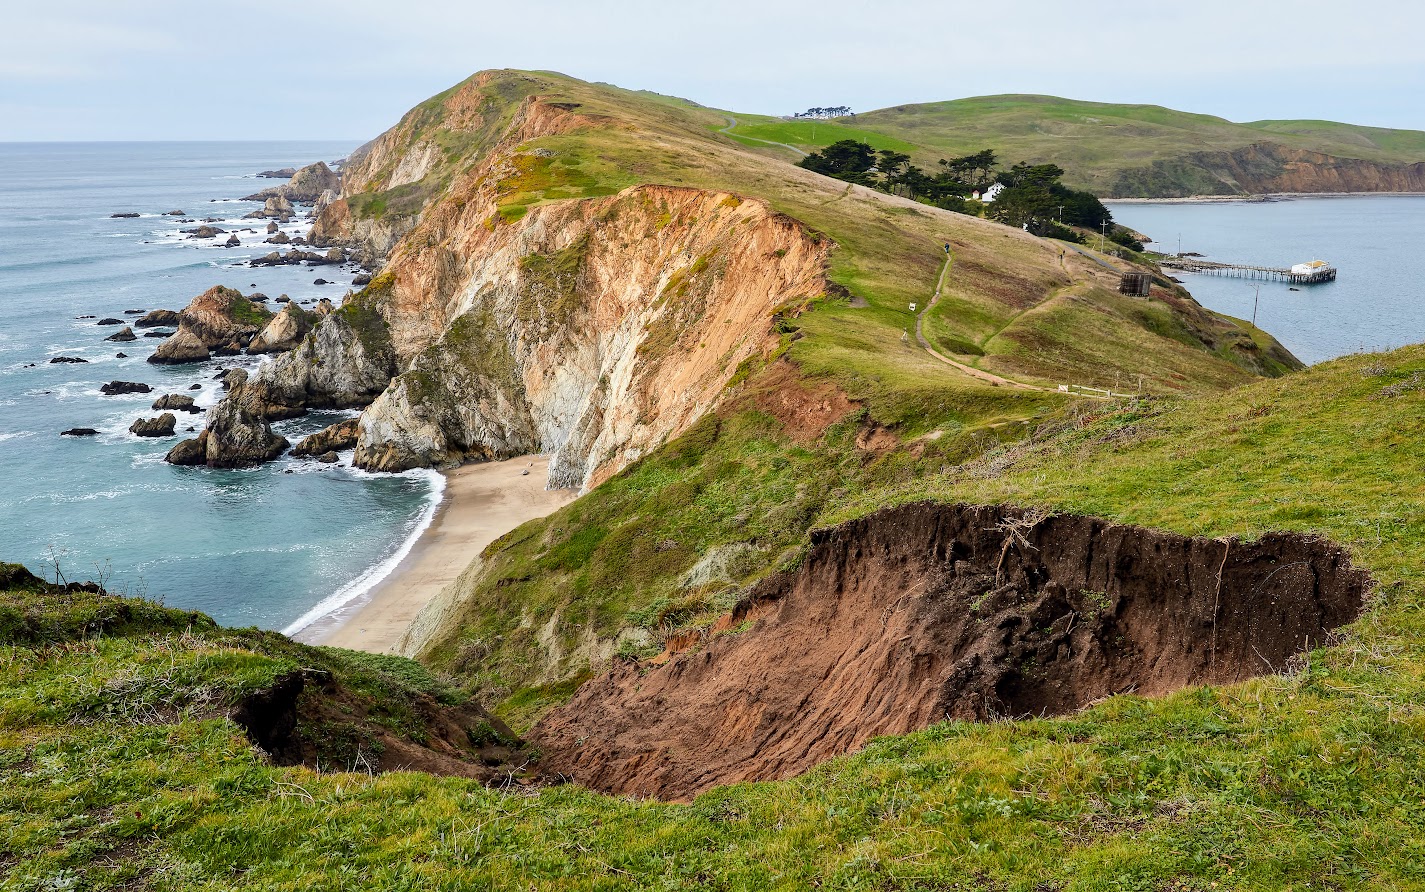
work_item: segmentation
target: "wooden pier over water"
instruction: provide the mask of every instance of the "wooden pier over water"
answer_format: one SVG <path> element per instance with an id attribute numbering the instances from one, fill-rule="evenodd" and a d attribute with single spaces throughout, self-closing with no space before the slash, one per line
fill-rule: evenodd
<path id="1" fill-rule="evenodd" d="M 1293 284 L 1313 284 L 1336 280 L 1337 270 L 1327 264 L 1309 272 L 1295 272 L 1290 268 L 1282 268 L 1241 264 L 1224 263 L 1182 256 L 1170 256 L 1158 259 L 1159 265 L 1165 268 L 1194 272 L 1253 279 L 1262 279 L 1287 282 Z"/>

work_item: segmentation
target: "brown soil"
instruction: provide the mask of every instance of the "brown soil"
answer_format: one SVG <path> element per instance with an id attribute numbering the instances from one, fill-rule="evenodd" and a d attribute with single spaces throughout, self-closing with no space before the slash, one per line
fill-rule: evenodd
<path id="1" fill-rule="evenodd" d="M 507 726 L 472 703 L 454 708 L 424 696 L 415 704 L 421 724 L 402 736 L 374 721 L 362 699 L 348 695 L 329 673 L 321 670 L 296 670 L 278 678 L 270 688 L 247 696 L 231 713 L 231 719 L 246 730 L 250 739 L 278 765 L 302 765 L 319 770 L 343 770 L 375 773 L 404 770 L 475 778 L 486 781 L 509 779 L 525 782 L 539 779 L 528 768 L 534 761 Z"/>
<path id="2" fill-rule="evenodd" d="M 1292 534 L 1269 534 L 1253 542 L 1193 538 L 1081 516 L 1032 514 L 1016 508 L 920 504 L 891 509 L 813 535 L 813 549 L 800 569 L 764 580 L 731 614 L 705 633 L 681 636 L 679 652 L 660 665 L 622 662 L 581 688 L 570 703 L 549 713 L 530 735 L 543 752 L 543 767 L 601 791 L 683 800 L 719 784 L 793 776 L 832 756 L 856 750 L 872 737 L 913 731 L 943 720 L 1064 714 L 1120 692 L 1160 695 L 1191 684 L 1224 683 L 1281 670 L 1292 657 L 1358 615 L 1371 580 L 1352 567 L 1342 549 L 1329 541 Z"/>
<path id="3" fill-rule="evenodd" d="M 785 434 L 799 444 L 805 445 L 817 441 L 825 431 L 860 406 L 830 381 L 804 378 L 797 366 L 784 358 L 771 365 L 755 379 L 756 389 L 736 401 L 732 408 L 736 410 L 750 406 L 775 417 L 783 426 Z"/>

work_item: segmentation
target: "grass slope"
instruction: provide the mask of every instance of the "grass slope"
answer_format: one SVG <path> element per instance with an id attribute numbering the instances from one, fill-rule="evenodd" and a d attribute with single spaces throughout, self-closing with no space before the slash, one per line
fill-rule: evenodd
<path id="1" fill-rule="evenodd" d="M 1345 543 L 1381 583 L 1365 616 L 1291 673 L 1225 687 L 1192 689 L 1158 700 L 1121 695 L 1069 718 L 991 724 L 947 723 L 902 738 L 884 739 L 795 780 L 722 788 L 685 807 L 620 800 L 560 786 L 529 795 L 488 790 L 470 781 L 415 774 L 323 774 L 264 765 L 233 724 L 211 713 L 212 694 L 276 671 L 251 637 L 183 623 L 41 642 L 6 631 L 0 657 L 0 888 L 303 889 L 1065 889 L 1413 889 L 1425 886 L 1425 709 L 1425 491 L 1413 470 L 1425 463 L 1425 444 L 1410 432 L 1425 413 L 1425 347 L 1353 357 L 1219 395 L 1104 406 L 1041 427 L 1033 438 L 934 474 L 889 480 L 826 515 L 848 518 L 886 503 L 923 498 L 1030 503 L 1208 535 L 1253 535 L 1269 528 L 1320 532 Z M 23 611 L 40 596 L 20 591 L 4 597 Z M 159 693 L 167 711 L 144 711 Z"/>
<path id="2" fill-rule="evenodd" d="M 1425 133 L 1315 121 L 1263 121 L 1240 124 L 1209 115 L 1187 113 L 1158 106 L 1097 103 L 1034 95 L 1001 95 L 932 103 L 896 106 L 814 125 L 828 137 L 844 126 L 850 139 L 852 131 L 876 134 L 872 144 L 909 153 L 921 166 L 932 167 L 938 159 L 964 155 L 989 147 L 1007 164 L 1022 161 L 1057 163 L 1068 171 L 1066 182 L 1102 195 L 1154 197 L 1163 193 L 1162 186 L 1124 175 L 1159 162 L 1181 162 L 1188 156 L 1204 152 L 1227 152 L 1266 141 L 1344 158 L 1395 164 L 1425 162 Z M 811 122 L 783 122 L 781 129 L 749 120 L 749 125 L 735 128 L 733 134 L 759 135 L 771 128 L 786 138 L 776 139 L 811 151 L 827 142 L 808 140 Z M 1205 172 L 1190 164 L 1174 169 L 1175 186 L 1205 192 L 1218 191 Z"/>
<path id="3" fill-rule="evenodd" d="M 477 679 L 481 695 L 501 698 L 536 684 L 560 684 L 583 670 L 601 640 L 643 641 L 646 624 L 632 617 L 663 599 L 692 598 L 699 610 L 715 608 L 708 592 L 689 594 L 678 581 L 712 547 L 742 545 L 738 579 L 766 572 L 824 510 L 828 491 L 804 483 L 825 474 L 842 479 L 841 495 L 861 492 L 880 470 L 855 443 L 861 430 L 879 429 L 892 442 L 914 443 L 930 467 L 969 456 L 972 443 L 994 443 L 1074 401 L 1054 391 L 1059 383 L 1133 387 L 1151 393 L 1213 391 L 1284 371 L 1294 362 L 1278 347 L 1259 348 L 1244 324 L 1208 313 L 1164 280 L 1149 303 L 1118 297 L 1116 268 L 1016 229 L 845 184 L 745 148 L 718 131 L 728 125 L 721 112 L 549 73 L 499 72 L 480 76 L 441 97 L 447 117 L 434 115 L 409 148 L 434 139 L 430 127 L 455 126 L 479 106 L 482 121 L 510 115 L 511 97 L 533 96 L 581 115 L 584 124 L 516 146 L 478 175 L 434 169 L 427 175 L 455 183 L 426 213 L 436 216 L 461 203 L 490 176 L 498 179 L 499 226 L 542 203 L 607 194 L 640 182 L 692 186 L 757 197 L 835 241 L 828 275 L 842 293 L 822 296 L 780 327 L 791 381 L 843 394 L 860 413 L 829 439 L 798 444 L 750 397 L 786 384 L 781 371 L 753 362 L 740 375 L 744 408 L 727 413 L 715 449 L 680 471 L 692 502 L 668 493 L 665 472 L 641 471 L 657 479 L 603 485 L 577 508 L 532 528 L 505 564 L 468 574 L 466 620 L 438 648 L 440 666 Z M 983 383 L 930 356 L 914 341 L 915 311 L 931 300 L 949 243 L 954 257 L 930 331 L 977 345 L 964 362 L 1039 385 L 1052 392 L 1013 392 Z M 747 517 L 785 517 L 764 534 Z M 659 569 L 650 575 L 627 571 L 646 559 Z M 454 167 L 476 165 L 478 153 L 448 161 Z M 645 556 L 654 542 L 676 543 Z M 568 558 L 543 555 L 545 546 Z M 581 544 L 564 542 L 576 530 Z"/>

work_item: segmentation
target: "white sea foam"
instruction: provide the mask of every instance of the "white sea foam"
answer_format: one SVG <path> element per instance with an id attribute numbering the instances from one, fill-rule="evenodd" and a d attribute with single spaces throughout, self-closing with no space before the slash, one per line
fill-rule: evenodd
<path id="1" fill-rule="evenodd" d="M 446 485 L 444 476 L 434 470 L 419 469 L 403 472 L 400 476 L 429 480 L 431 488 L 425 507 L 407 537 L 392 554 L 373 566 L 310 609 L 282 631 L 287 635 L 294 635 L 321 619 L 360 598 L 389 576 L 408 554 L 433 521 Z M 360 476 L 368 473 L 351 468 L 351 472 Z"/>

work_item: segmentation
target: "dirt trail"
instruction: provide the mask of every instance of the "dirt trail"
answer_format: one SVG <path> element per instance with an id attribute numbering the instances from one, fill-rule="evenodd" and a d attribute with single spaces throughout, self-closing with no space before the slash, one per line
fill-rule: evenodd
<path id="1" fill-rule="evenodd" d="M 1120 692 L 1159 696 L 1189 684 L 1226 683 L 1280 670 L 1297 653 L 1328 640 L 1329 631 L 1358 616 L 1370 579 L 1351 567 L 1342 549 L 1327 541 L 1294 534 L 1267 534 L 1252 542 L 1195 538 L 1074 515 L 1041 516 L 1015 508 L 920 504 L 891 509 L 813 535 L 813 549 L 800 569 L 766 579 L 712 629 L 670 635 L 670 655 L 650 663 L 622 662 L 582 687 L 570 703 L 549 713 L 532 734 L 547 768 L 603 791 L 682 800 L 721 784 L 792 776 L 881 735 L 908 733 L 942 720 L 1065 714 Z"/>
<path id="2" fill-rule="evenodd" d="M 1053 389 L 1028 384 L 1008 379 L 957 361 L 948 357 L 934 349 L 923 334 L 923 318 L 933 308 L 940 298 L 943 288 L 945 278 L 952 264 L 953 258 L 948 250 L 934 294 L 928 304 L 916 315 L 915 335 L 918 342 L 932 356 L 966 374 L 977 379 L 996 386 L 1005 386 L 1017 389 L 1036 391 L 1049 391 Z"/>
<path id="3" fill-rule="evenodd" d="M 723 114 L 729 125 L 721 129 L 718 132 L 739 138 L 787 149 L 796 154 L 799 158 L 805 157 L 808 153 L 792 145 L 748 136 L 741 134 L 732 134 L 732 130 L 739 124 L 734 116 Z"/>

